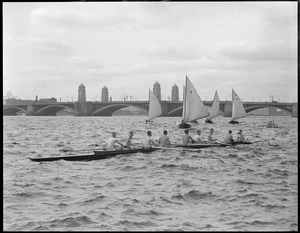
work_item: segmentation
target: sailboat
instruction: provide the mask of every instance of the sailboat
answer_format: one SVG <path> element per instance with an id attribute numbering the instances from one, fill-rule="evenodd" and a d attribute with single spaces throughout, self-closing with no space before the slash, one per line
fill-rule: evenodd
<path id="1" fill-rule="evenodd" d="M 159 100 L 157 98 L 149 88 L 149 111 L 148 120 L 147 118 L 146 123 L 151 122 L 151 120 L 157 117 L 162 114 L 162 109 Z"/>
<path id="2" fill-rule="evenodd" d="M 214 99 L 213 102 L 209 117 L 207 119 L 206 117 L 205 123 L 214 123 L 210 120 L 218 116 L 219 109 L 220 105 L 220 103 L 217 91 L 215 91 Z"/>
<path id="3" fill-rule="evenodd" d="M 234 120 L 239 119 L 245 117 L 247 115 L 243 105 L 239 97 L 232 88 L 232 118 L 230 122 L 228 123 L 233 124 L 238 124 L 239 122 Z"/>
<path id="4" fill-rule="evenodd" d="M 183 99 L 183 106 L 182 119 L 180 125 L 179 123 L 179 128 L 189 128 L 192 126 L 189 124 L 186 123 L 188 122 L 192 122 L 192 121 L 206 117 L 209 115 L 201 99 L 193 85 L 187 76 L 186 75 L 186 80 L 183 93 L 184 94 Z"/>

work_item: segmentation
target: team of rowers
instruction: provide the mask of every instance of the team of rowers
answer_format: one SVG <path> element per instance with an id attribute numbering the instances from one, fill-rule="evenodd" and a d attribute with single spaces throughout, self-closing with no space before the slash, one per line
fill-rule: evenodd
<path id="1" fill-rule="evenodd" d="M 199 129 L 197 130 L 195 135 L 193 135 L 193 137 L 189 135 L 189 131 L 187 128 L 184 132 L 184 134 L 182 138 L 182 143 L 183 145 L 187 145 L 191 143 L 207 143 L 211 144 L 212 143 L 216 143 L 217 139 L 213 139 L 213 133 L 214 131 L 211 127 L 209 134 L 207 138 L 207 141 L 203 141 L 200 136 L 201 134 L 201 130 Z M 128 136 L 124 144 L 119 141 L 116 137 L 116 132 L 112 132 L 112 137 L 108 139 L 107 144 L 107 148 L 108 150 L 119 149 L 124 149 L 122 148 L 132 149 L 133 145 L 132 146 L 133 131 L 130 131 Z M 144 146 L 148 147 L 155 146 L 167 147 L 171 145 L 170 138 L 169 138 L 167 130 L 164 130 L 163 133 L 156 142 L 152 137 L 152 133 L 151 131 L 147 131 L 147 137 L 144 143 Z M 231 130 L 230 129 L 226 135 L 225 135 L 223 143 L 230 144 L 234 143 L 234 141 Z M 241 130 L 238 131 L 237 141 L 244 141 L 245 137 Z M 118 144 L 120 145 L 118 149 L 117 143 Z"/>

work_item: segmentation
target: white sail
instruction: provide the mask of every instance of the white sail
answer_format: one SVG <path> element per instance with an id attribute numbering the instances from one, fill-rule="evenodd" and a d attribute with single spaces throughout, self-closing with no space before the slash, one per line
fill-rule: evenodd
<path id="1" fill-rule="evenodd" d="M 150 120 L 156 117 L 157 117 L 162 114 L 162 111 L 160 103 L 158 99 L 157 98 L 149 88 L 149 116 L 148 120 Z"/>
<path id="2" fill-rule="evenodd" d="M 220 103 L 217 91 L 215 93 L 213 102 L 209 117 L 207 118 L 210 120 L 218 116 L 219 109 L 220 105 Z"/>
<path id="3" fill-rule="evenodd" d="M 186 81 L 184 98 L 183 113 L 183 121 L 184 123 L 206 117 L 209 115 L 201 99 L 193 85 L 188 78 L 189 77 L 186 77 Z"/>
<path id="4" fill-rule="evenodd" d="M 183 106 L 182 115 L 182 119 L 184 119 L 186 106 L 185 95 L 185 86 L 183 86 Z"/>
<path id="5" fill-rule="evenodd" d="M 234 91 L 232 88 L 232 120 L 238 119 L 246 116 L 247 115 L 243 105 L 239 97 Z"/>

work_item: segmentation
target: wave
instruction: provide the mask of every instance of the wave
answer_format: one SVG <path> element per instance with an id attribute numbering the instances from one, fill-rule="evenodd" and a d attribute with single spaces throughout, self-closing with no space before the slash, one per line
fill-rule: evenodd
<path id="1" fill-rule="evenodd" d="M 30 193 L 23 192 L 14 194 L 13 195 L 18 197 L 21 198 L 33 198 L 34 196 L 34 194 Z"/>
<path id="2" fill-rule="evenodd" d="M 197 167 L 190 166 L 186 164 L 182 164 L 181 166 L 180 164 L 180 168 L 184 170 L 193 171 L 200 169 Z"/>
<path id="3" fill-rule="evenodd" d="M 149 229 L 149 227 L 154 227 L 159 226 L 155 223 L 150 221 L 139 221 L 141 222 L 136 221 L 122 220 L 114 224 L 114 225 L 119 226 L 123 228 L 122 230 L 135 230 L 145 228 L 145 229 Z"/>
<path id="4" fill-rule="evenodd" d="M 62 219 L 56 219 L 46 223 L 50 224 L 49 227 L 54 228 L 59 228 L 63 227 L 72 228 L 78 227 L 82 225 L 86 225 L 96 223 L 86 216 L 82 215 L 83 216 L 73 217 L 69 217 Z"/>
<path id="5" fill-rule="evenodd" d="M 144 211 L 137 212 L 137 216 L 141 216 L 139 215 L 144 216 L 142 215 L 153 217 L 153 216 L 157 217 L 155 216 L 160 216 L 164 214 L 158 211 L 152 210 L 146 210 Z"/>
<path id="6" fill-rule="evenodd" d="M 65 203 L 59 203 L 57 206 L 62 207 L 64 207 L 69 206 Z"/>
<path id="7" fill-rule="evenodd" d="M 281 205 L 272 204 L 268 204 L 266 205 L 262 205 L 260 206 L 266 208 L 267 211 L 274 209 L 283 209 L 288 208 L 288 207 Z"/>
<path id="8" fill-rule="evenodd" d="M 208 192 L 202 192 L 192 189 L 194 190 L 189 191 L 188 193 L 184 195 L 185 198 L 190 199 L 197 199 L 195 200 L 206 198 L 212 198 L 216 196 L 210 191 Z"/>
<path id="9" fill-rule="evenodd" d="M 99 202 L 104 201 L 109 197 L 102 195 L 98 195 L 90 199 L 84 201 L 84 203 Z"/>
<path id="10" fill-rule="evenodd" d="M 266 221 L 264 221 L 256 220 L 251 222 L 248 224 L 255 225 L 267 225 L 274 224 L 274 222 L 270 221 L 272 222 Z"/>
<path id="11" fill-rule="evenodd" d="M 164 164 L 159 167 L 164 168 L 170 168 L 179 167 L 177 165 L 173 164 Z"/>
<path id="12" fill-rule="evenodd" d="M 180 194 L 176 194 L 178 195 L 173 195 L 172 194 L 171 199 L 180 200 L 180 201 L 183 200 L 187 200 L 184 198 L 185 197 Z"/>
<path id="13" fill-rule="evenodd" d="M 284 176 L 288 176 L 289 174 L 287 173 L 290 173 L 286 170 L 284 170 L 276 169 L 276 168 L 272 170 L 268 170 L 269 172 L 277 175 Z"/>

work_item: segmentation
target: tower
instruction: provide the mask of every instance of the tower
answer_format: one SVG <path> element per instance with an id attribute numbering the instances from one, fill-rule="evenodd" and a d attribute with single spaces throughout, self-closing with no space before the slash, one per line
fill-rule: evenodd
<path id="1" fill-rule="evenodd" d="M 78 89 L 78 101 L 81 102 L 85 102 L 86 100 L 86 93 L 85 86 L 81 83 Z"/>
<path id="2" fill-rule="evenodd" d="M 171 97 L 171 101 L 179 101 L 179 92 L 178 87 L 175 83 L 172 88 Z"/>
<path id="3" fill-rule="evenodd" d="M 156 96 L 158 100 L 161 100 L 161 91 L 160 84 L 156 81 L 153 86 L 153 94 Z"/>
<path id="4" fill-rule="evenodd" d="M 102 89 L 101 101 L 104 102 L 108 102 L 109 101 L 108 90 L 108 89 L 105 85 Z"/>

